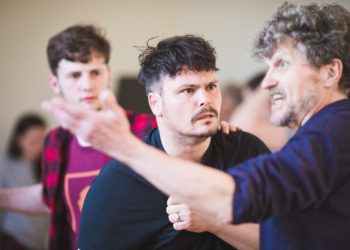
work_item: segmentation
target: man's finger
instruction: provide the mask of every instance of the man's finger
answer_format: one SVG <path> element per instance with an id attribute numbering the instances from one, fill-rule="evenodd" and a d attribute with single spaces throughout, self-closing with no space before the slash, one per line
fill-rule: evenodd
<path id="1" fill-rule="evenodd" d="M 178 217 L 177 213 L 170 213 L 168 216 L 168 218 L 171 223 L 175 223 L 179 221 L 179 217 Z"/>
<path id="2" fill-rule="evenodd" d="M 100 95 L 99 99 L 102 106 L 104 110 L 110 110 L 114 108 L 117 102 L 116 101 L 115 97 L 111 91 L 109 90 L 103 90 Z"/>
<path id="3" fill-rule="evenodd" d="M 123 112 L 124 114 L 123 108 L 118 104 L 116 99 L 113 93 L 109 90 L 103 90 L 100 96 L 100 101 L 102 106 L 104 110 L 109 111 L 113 111 L 111 112 L 119 114 L 117 113 Z"/>
<path id="4" fill-rule="evenodd" d="M 179 204 L 182 202 L 180 200 L 173 196 L 170 196 L 167 201 L 167 205 L 174 205 Z"/>
<path id="5" fill-rule="evenodd" d="M 105 90 L 101 93 L 100 97 L 100 101 L 102 106 L 105 111 L 114 118 L 122 119 L 121 118 L 123 117 L 126 121 L 125 113 L 124 109 L 119 105 L 115 97 L 111 91 L 109 90 Z"/>
<path id="6" fill-rule="evenodd" d="M 241 131 L 242 129 L 236 126 L 230 124 L 229 127 L 230 131 L 233 132 Z"/>
<path id="7" fill-rule="evenodd" d="M 166 213 L 170 215 L 171 214 L 177 212 L 177 208 L 176 205 L 168 205 L 166 208 Z"/>
<path id="8" fill-rule="evenodd" d="M 188 229 L 188 223 L 186 222 L 175 222 L 177 223 L 173 223 L 173 228 L 176 230 L 183 230 Z"/>

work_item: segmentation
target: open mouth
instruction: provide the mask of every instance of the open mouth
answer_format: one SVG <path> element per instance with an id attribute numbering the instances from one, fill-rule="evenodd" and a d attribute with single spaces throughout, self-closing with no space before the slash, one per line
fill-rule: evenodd
<path id="1" fill-rule="evenodd" d="M 272 102 L 275 103 L 279 101 L 283 100 L 283 98 L 282 94 L 278 93 L 274 94 L 271 96 L 271 98 Z"/>

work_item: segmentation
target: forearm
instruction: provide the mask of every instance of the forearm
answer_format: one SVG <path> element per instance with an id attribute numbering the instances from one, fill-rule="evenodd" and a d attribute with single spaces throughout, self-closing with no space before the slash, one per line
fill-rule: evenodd
<path id="1" fill-rule="evenodd" d="M 238 249 L 243 250 L 255 250 L 259 249 L 259 225 L 252 223 L 245 223 L 247 224 L 236 225 L 226 224 L 223 225 L 218 229 L 211 232 L 232 246 Z"/>
<path id="2" fill-rule="evenodd" d="M 42 199 L 42 184 L 37 184 L 29 186 L 7 189 L 0 189 L 0 210 L 7 210 L 26 214 L 37 215 L 42 215 L 49 214 L 50 210 L 44 203 Z"/>
<path id="3" fill-rule="evenodd" d="M 151 147 L 134 138 L 123 145 L 122 151 L 120 145 L 118 151 L 111 152 L 112 156 L 117 158 L 125 163 L 147 179 L 154 185 L 162 191 L 168 194 L 176 197 L 195 208 L 206 213 L 215 214 L 219 220 L 227 222 L 232 221 L 232 203 L 234 188 L 234 181 L 230 176 L 222 172 L 199 164 L 170 157 L 162 152 Z"/>

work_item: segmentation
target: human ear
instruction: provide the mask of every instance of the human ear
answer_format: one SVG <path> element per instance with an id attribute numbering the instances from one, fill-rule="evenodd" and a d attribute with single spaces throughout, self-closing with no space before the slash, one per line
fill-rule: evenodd
<path id="1" fill-rule="evenodd" d="M 148 95 L 148 102 L 153 114 L 156 116 L 161 116 L 162 114 L 162 102 L 160 94 L 157 92 L 150 92 Z"/>
<path id="2" fill-rule="evenodd" d="M 341 78 L 343 69 L 343 64 L 341 60 L 337 58 L 335 58 L 328 64 L 324 66 L 324 86 L 327 88 L 329 88 L 335 85 L 339 85 L 338 84 Z"/>
<path id="3" fill-rule="evenodd" d="M 51 88 L 54 92 L 54 93 L 59 94 L 61 93 L 61 91 L 59 87 L 58 80 L 57 76 L 53 75 L 52 73 L 50 76 L 49 74 L 49 80 Z"/>

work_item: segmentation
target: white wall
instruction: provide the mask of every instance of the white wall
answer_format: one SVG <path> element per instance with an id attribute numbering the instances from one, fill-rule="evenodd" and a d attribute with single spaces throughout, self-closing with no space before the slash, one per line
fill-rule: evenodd
<path id="1" fill-rule="evenodd" d="M 4 151 L 10 131 L 15 120 L 22 112 L 31 110 L 40 112 L 40 104 L 42 100 L 52 96 L 48 83 L 49 70 L 47 65 L 45 51 L 47 42 L 50 37 L 68 26 L 78 23 L 92 23 L 104 27 L 107 31 L 107 35 L 112 45 L 111 67 L 114 73 L 114 81 L 124 74 L 136 74 L 138 70 L 137 56 L 138 52 L 133 46 L 143 46 L 150 37 L 157 36 L 161 39 L 168 36 L 190 33 L 202 35 L 207 39 L 212 41 L 218 52 L 219 77 L 224 81 L 229 80 L 244 81 L 252 74 L 263 67 L 252 59 L 250 55 L 250 49 L 256 32 L 260 30 L 263 24 L 283 1 L 237 0 L 179 0 L 175 1 L 159 0 L 138 1 L 134 0 L 123 1 L 119 0 L 62 0 L 58 1 L 46 0 L 0 0 L 0 82 L 1 86 L 0 103 L 0 154 Z M 337 2 L 350 9 L 350 0 L 338 0 Z M 52 127 L 56 124 L 51 117 L 45 114 Z M 309 1 L 292 1 L 298 3 L 306 3 Z"/>

